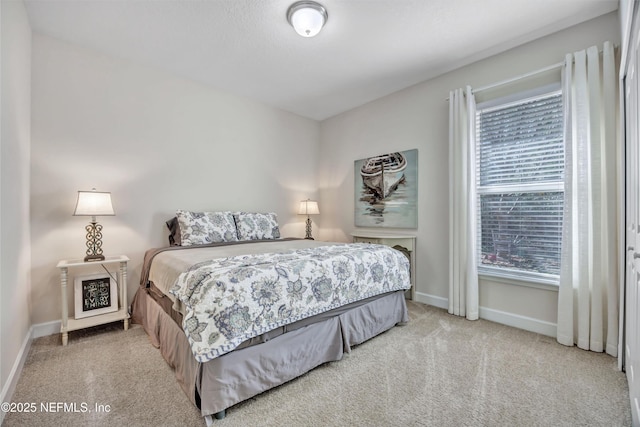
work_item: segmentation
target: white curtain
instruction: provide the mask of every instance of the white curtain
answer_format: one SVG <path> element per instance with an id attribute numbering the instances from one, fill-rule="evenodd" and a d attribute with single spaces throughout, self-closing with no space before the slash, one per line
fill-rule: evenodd
<path id="1" fill-rule="evenodd" d="M 475 320 L 479 318 L 478 299 L 478 283 L 476 255 L 477 223 L 475 181 L 475 165 L 476 161 L 474 137 L 475 133 L 475 100 L 471 89 L 468 85 L 465 90 L 459 89 L 450 92 L 449 129 L 449 164 L 450 170 L 449 193 L 449 213 L 450 217 L 449 238 L 449 313 Z"/>
<path id="2" fill-rule="evenodd" d="M 615 157 L 616 153 L 616 78 L 613 46 L 606 42 L 601 56 L 596 46 L 566 56 L 563 72 L 563 84 L 565 116 L 565 194 L 558 315 L 557 340 L 562 344 L 571 346 L 577 344 L 580 348 L 617 356 L 618 340 L 618 295 L 616 238 L 617 234 L 616 221 L 617 213 Z"/>

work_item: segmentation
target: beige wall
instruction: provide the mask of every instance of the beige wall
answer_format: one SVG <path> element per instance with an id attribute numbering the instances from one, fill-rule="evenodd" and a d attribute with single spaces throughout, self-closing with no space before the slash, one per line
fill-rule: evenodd
<path id="1" fill-rule="evenodd" d="M 354 230 L 354 190 L 353 161 L 378 154 L 415 148 L 419 149 L 418 188 L 418 230 L 413 230 L 417 235 L 417 284 L 418 300 L 446 307 L 448 295 L 448 221 L 450 214 L 448 207 L 448 104 L 445 100 L 452 89 L 469 85 L 479 87 L 561 62 L 566 54 L 608 40 L 619 44 L 618 16 L 615 12 L 534 41 L 508 51 L 390 95 L 321 122 L 321 144 L 319 174 L 321 216 L 320 221 L 322 239 L 350 240 L 349 233 Z M 511 285 L 496 282 L 482 281 L 480 291 L 481 315 L 496 317 L 505 313 L 514 318 L 531 318 L 543 324 L 556 323 L 557 292 Z"/>
<path id="2" fill-rule="evenodd" d="M 60 295 L 57 262 L 61 259 L 84 257 L 85 248 L 84 228 L 89 217 L 72 217 L 77 190 L 97 189 L 111 192 L 116 216 L 98 218 L 103 227 L 105 254 L 126 254 L 131 258 L 129 296 L 133 295 L 138 283 L 143 254 L 146 249 L 168 245 L 165 223 L 177 209 L 273 211 L 278 214 L 283 236 L 304 236 L 304 219 L 296 214 L 299 200 L 317 197 L 317 157 L 319 138 L 319 123 L 149 68 L 38 35 L 33 38 L 33 109 L 31 183 L 32 286 L 33 320 L 35 324 L 60 319 Z"/>
<path id="3" fill-rule="evenodd" d="M 6 401 L 5 396 L 11 395 L 10 376 L 19 358 L 20 352 L 28 347 L 28 334 L 31 326 L 29 297 L 30 293 L 29 189 L 31 90 L 30 84 L 31 66 L 31 31 L 23 1 L 0 1 L 1 77 L 0 89 L 1 93 L 0 178 L 0 382 L 2 391 L 0 401 Z"/>

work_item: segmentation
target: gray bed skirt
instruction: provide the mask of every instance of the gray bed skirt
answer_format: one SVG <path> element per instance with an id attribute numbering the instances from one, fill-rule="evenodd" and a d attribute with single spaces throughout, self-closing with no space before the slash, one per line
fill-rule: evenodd
<path id="1" fill-rule="evenodd" d="M 352 346 L 359 344 L 391 328 L 399 323 L 408 321 L 407 309 L 403 290 L 382 295 L 322 317 L 315 323 L 307 323 L 261 343 L 240 349 L 204 363 L 197 362 L 193 356 L 186 336 L 181 327 L 158 305 L 145 288 L 139 288 L 132 303 L 132 316 L 133 322 L 142 324 L 153 345 L 160 349 L 162 356 L 174 370 L 178 382 L 189 399 L 200 409 L 203 416 L 213 415 L 256 395 L 293 379 L 326 362 L 340 360 L 345 352 L 350 352 Z"/>

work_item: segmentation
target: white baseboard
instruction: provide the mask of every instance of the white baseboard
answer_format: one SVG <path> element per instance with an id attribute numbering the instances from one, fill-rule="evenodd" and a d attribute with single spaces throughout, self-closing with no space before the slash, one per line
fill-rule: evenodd
<path id="1" fill-rule="evenodd" d="M 446 298 L 436 296 L 419 292 L 415 292 L 415 301 L 418 302 L 429 305 L 434 306 L 439 308 L 448 309 L 448 299 Z"/>
<path id="2" fill-rule="evenodd" d="M 25 338 L 9 375 L 0 395 L 0 402 L 11 402 L 15 388 L 20 377 L 33 340 L 33 339 L 59 333 L 60 331 L 61 321 L 52 321 L 31 326 Z M 4 419 L 5 413 L 0 410 L 0 426 Z"/>
<path id="3" fill-rule="evenodd" d="M 556 337 L 557 333 L 557 324 L 516 314 L 501 311 L 484 307 L 480 307 L 480 318 L 509 326 L 552 337 Z M 448 299 L 441 297 L 423 293 L 415 292 L 415 301 L 418 302 L 444 309 L 448 309 Z"/>
<path id="4" fill-rule="evenodd" d="M 23 341 L 22 345 L 0 395 L 0 402 L 10 402 L 21 374 L 24 365 L 30 349 L 33 338 L 32 339 L 33 326 L 28 332 Z M 0 411 L 0 425 L 4 422 L 5 411 Z"/>
<path id="5" fill-rule="evenodd" d="M 44 323 L 37 324 L 32 326 L 32 333 L 31 335 L 33 339 L 41 337 L 55 334 L 60 333 L 61 321 L 52 321 Z"/>
<path id="6" fill-rule="evenodd" d="M 557 335 L 557 324 L 537 319 L 497 310 L 483 307 L 480 307 L 480 318 L 513 327 L 537 333 L 555 338 Z"/>

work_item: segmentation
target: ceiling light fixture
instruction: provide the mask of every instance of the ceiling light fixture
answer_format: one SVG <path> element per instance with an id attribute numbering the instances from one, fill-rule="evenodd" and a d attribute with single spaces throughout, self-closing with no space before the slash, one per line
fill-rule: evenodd
<path id="1" fill-rule="evenodd" d="M 321 5 L 313 1 L 298 1 L 290 6 L 287 12 L 287 19 L 298 34 L 304 37 L 313 37 L 318 34 L 325 24 L 328 18 L 327 10 Z"/>

